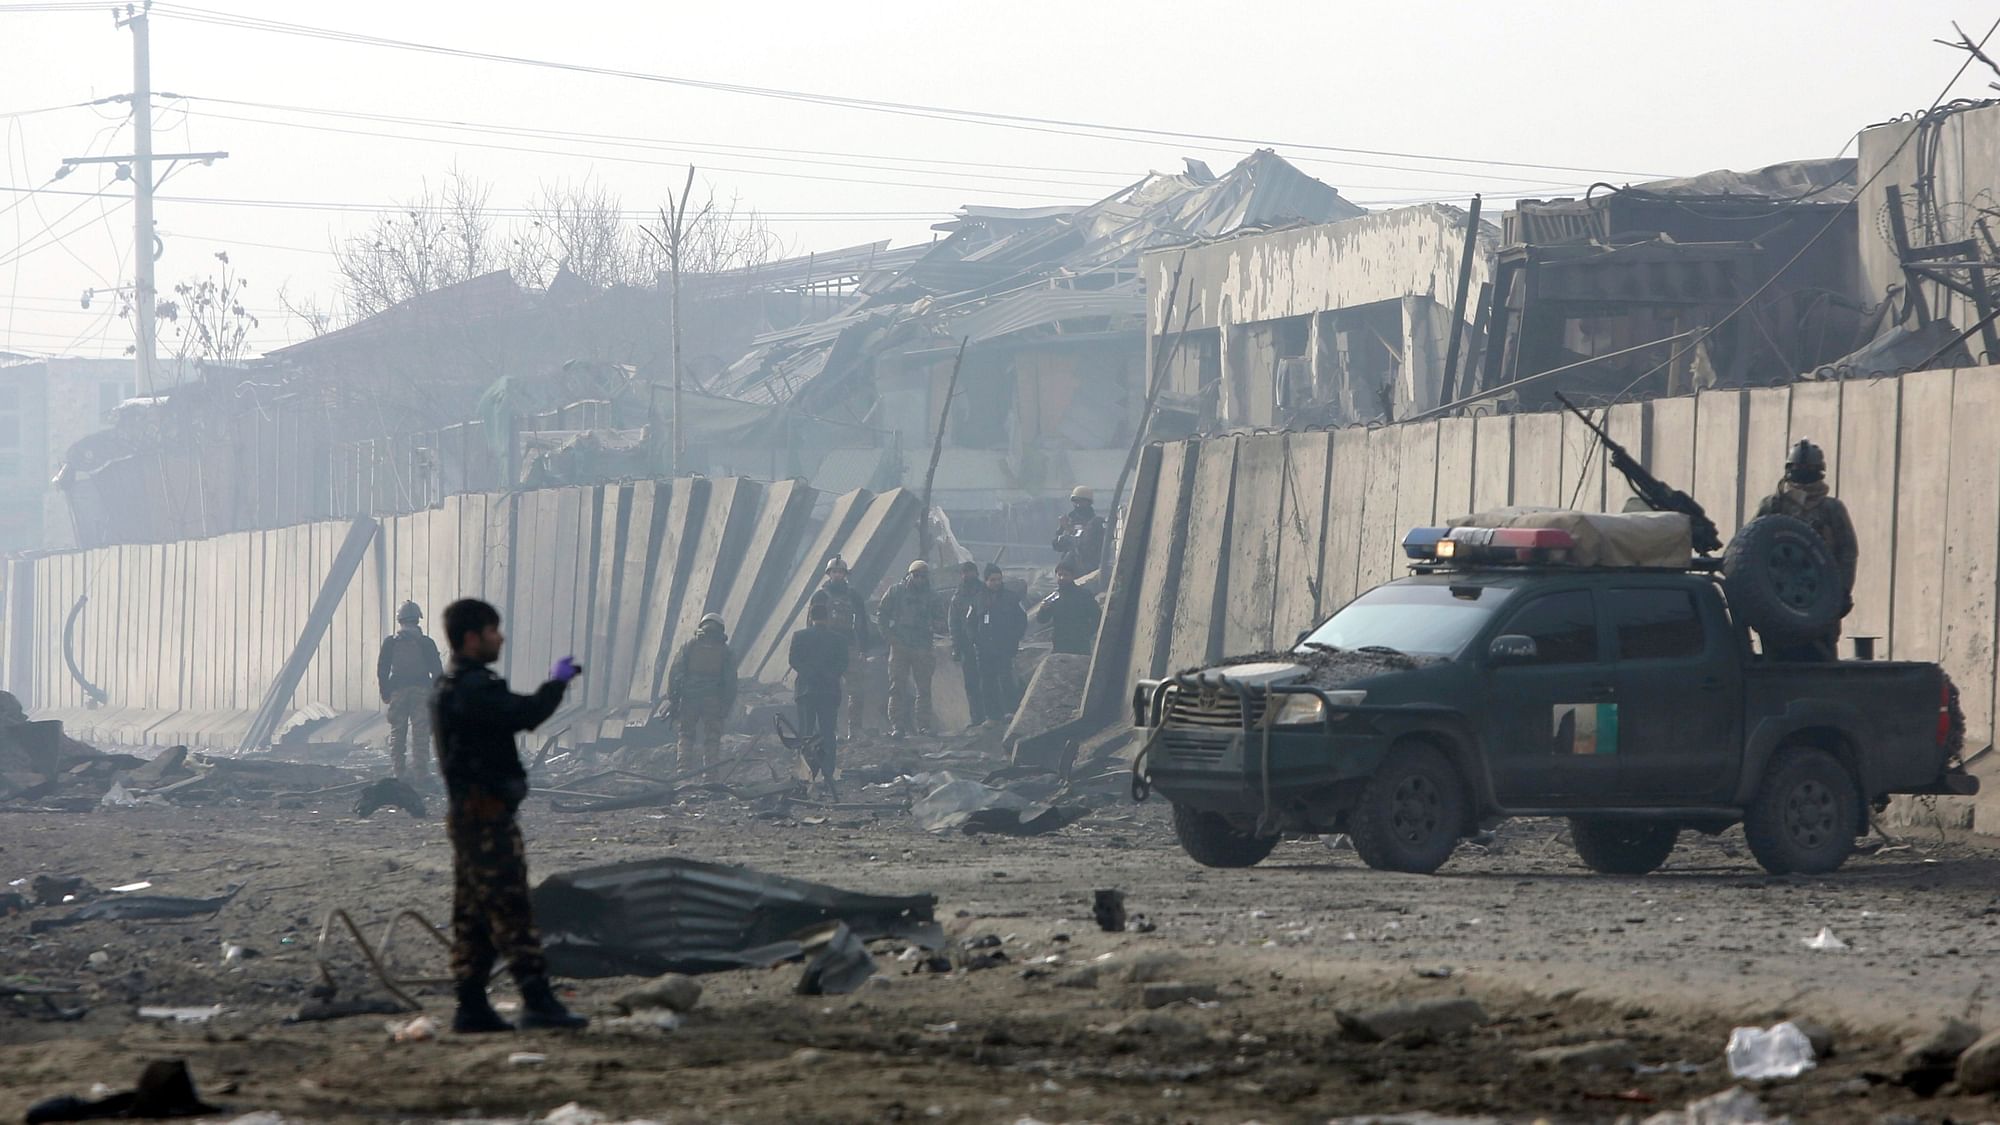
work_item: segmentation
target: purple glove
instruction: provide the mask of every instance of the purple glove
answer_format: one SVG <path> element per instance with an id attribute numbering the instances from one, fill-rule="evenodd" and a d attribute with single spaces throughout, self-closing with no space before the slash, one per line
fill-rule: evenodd
<path id="1" fill-rule="evenodd" d="M 583 667 L 577 663 L 573 656 L 565 656 L 559 660 L 552 666 L 548 677 L 551 681 L 566 684 L 582 673 Z"/>

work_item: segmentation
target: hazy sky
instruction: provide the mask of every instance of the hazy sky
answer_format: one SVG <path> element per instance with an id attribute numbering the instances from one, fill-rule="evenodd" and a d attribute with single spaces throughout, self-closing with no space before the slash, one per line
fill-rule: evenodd
<path id="1" fill-rule="evenodd" d="M 311 206 L 161 202 L 160 288 L 208 271 L 222 249 L 249 281 L 259 351 L 301 338 L 305 329 L 279 309 L 278 291 L 326 297 L 334 290 L 327 244 L 454 167 L 493 186 L 493 206 L 518 209 L 541 181 L 598 177 L 633 210 L 652 209 L 693 160 L 703 186 L 767 214 L 791 251 L 930 239 L 929 224 L 964 202 L 1024 205 L 1087 201 L 1192 154 L 1222 171 L 1251 146 L 1060 126 L 994 127 L 916 110 L 890 113 L 220 26 L 207 14 L 222 11 L 350 33 L 678 78 L 930 107 L 1266 141 L 1355 201 L 1376 206 L 1426 199 L 1572 194 L 1596 179 L 1620 182 L 1836 154 L 1860 127 L 1927 106 L 1965 56 L 1932 43 L 1958 20 L 1977 38 L 2000 11 L 1972 0 L 1679 0 L 1672 4 L 1553 0 L 1533 5 L 1429 2 L 1043 3 L 943 5 L 934 2 L 638 4 L 591 0 L 454 4 L 234 0 L 230 9 L 160 6 L 152 19 L 154 89 L 204 100 L 160 100 L 157 150 L 228 150 L 227 162 L 178 171 L 161 195 Z M 85 167 L 39 194 L 63 156 L 131 151 L 123 105 L 26 112 L 129 91 L 132 44 L 104 7 L 0 0 L 0 351 L 118 356 L 131 340 L 110 299 L 79 308 L 81 290 L 130 280 L 131 195 L 106 166 Z M 501 134 L 332 115 L 325 111 L 503 126 Z M 1974 66 L 1953 96 L 1991 95 L 1992 74 Z M 620 144 L 518 134 L 522 129 L 625 137 Z M 1307 145 L 1379 150 L 1396 156 L 1331 153 Z"/>

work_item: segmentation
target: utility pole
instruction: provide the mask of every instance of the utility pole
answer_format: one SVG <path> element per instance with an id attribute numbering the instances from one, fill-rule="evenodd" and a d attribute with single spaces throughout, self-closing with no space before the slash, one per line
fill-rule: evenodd
<path id="1" fill-rule="evenodd" d="M 130 96 L 134 134 L 134 153 L 118 156 L 64 158 L 59 177 L 84 164 L 119 164 L 121 178 L 128 176 L 133 180 L 135 209 L 134 240 L 135 273 L 132 294 L 136 316 L 135 369 L 137 389 L 142 397 L 155 394 L 157 288 L 154 268 L 162 248 L 154 225 L 154 194 L 158 184 L 152 170 L 156 157 L 173 161 L 192 160 L 208 165 L 229 155 L 225 152 L 157 154 L 153 153 L 149 19 L 149 0 L 143 8 L 127 3 L 123 17 L 113 15 L 117 27 L 132 30 L 134 87 Z"/>

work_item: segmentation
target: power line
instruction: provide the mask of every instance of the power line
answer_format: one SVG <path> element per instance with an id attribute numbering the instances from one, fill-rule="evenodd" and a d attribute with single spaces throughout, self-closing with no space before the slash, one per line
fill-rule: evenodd
<path id="1" fill-rule="evenodd" d="M 1664 174 L 1534 162 L 1499 160 L 1329 145 L 1117 125 L 853 97 L 722 82 L 472 50 L 317 27 L 164 2 L 156 7 L 159 14 L 204 24 L 345 43 L 647 82 L 724 93 L 1021 130 L 1113 139 L 1159 138 L 1180 141 L 1193 141 L 1525 169 L 1658 178 Z"/>

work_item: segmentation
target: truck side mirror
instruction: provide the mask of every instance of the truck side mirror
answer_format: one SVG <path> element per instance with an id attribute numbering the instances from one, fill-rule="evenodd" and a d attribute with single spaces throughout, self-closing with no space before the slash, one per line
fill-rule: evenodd
<path id="1" fill-rule="evenodd" d="M 1489 646 L 1489 657 L 1492 663 L 1499 665 L 1529 663 L 1538 658 L 1538 645 L 1532 637 L 1518 634 L 1507 634 L 1496 637 Z"/>

